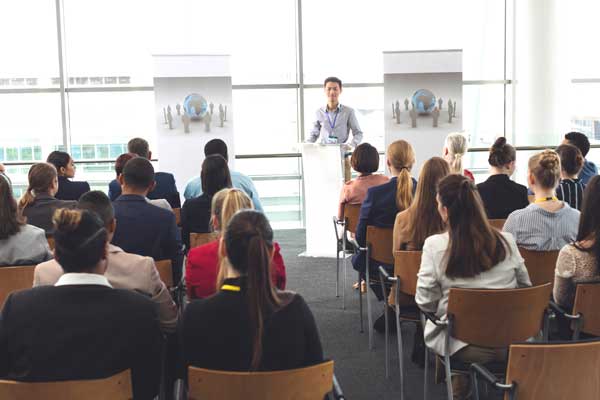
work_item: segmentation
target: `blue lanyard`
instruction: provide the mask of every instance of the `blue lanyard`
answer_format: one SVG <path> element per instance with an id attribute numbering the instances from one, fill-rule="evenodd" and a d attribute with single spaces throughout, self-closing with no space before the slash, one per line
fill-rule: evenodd
<path id="1" fill-rule="evenodd" d="M 331 132 L 330 137 L 332 133 L 333 134 L 339 112 L 339 105 L 338 107 L 336 110 L 336 111 L 333 123 L 331 121 L 328 110 L 326 105 L 326 114 L 331 130 Z"/>

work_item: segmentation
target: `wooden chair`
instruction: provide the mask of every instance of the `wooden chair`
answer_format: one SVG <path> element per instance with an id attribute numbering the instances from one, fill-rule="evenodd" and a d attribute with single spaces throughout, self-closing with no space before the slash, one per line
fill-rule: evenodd
<path id="1" fill-rule="evenodd" d="M 541 284 L 550 283 L 553 287 L 556 263 L 558 257 L 559 251 L 535 251 L 519 248 L 519 251 L 524 260 L 533 286 L 543 285 Z"/>
<path id="2" fill-rule="evenodd" d="M 348 233 L 355 233 L 360 211 L 361 204 L 344 204 L 344 215 L 341 221 L 335 215 L 333 218 L 334 229 L 336 237 L 336 297 L 339 297 L 340 277 L 340 251 L 343 255 L 343 267 L 344 271 L 343 275 L 342 296 L 342 308 L 345 309 L 345 298 L 346 278 L 347 264 L 346 255 L 353 252 L 352 248 L 349 248 L 348 243 Z M 338 230 L 338 226 L 342 226 L 342 235 Z"/>
<path id="3" fill-rule="evenodd" d="M 523 341 L 538 335 L 542 326 L 546 333 L 548 299 L 551 293 L 551 284 L 524 288 L 495 290 L 450 288 L 447 313 L 447 322 L 438 319 L 430 313 L 423 313 L 427 318 L 439 327 L 446 330 L 446 339 L 445 348 L 449 349 L 451 337 L 476 346 L 496 348 L 507 347 L 512 344 Z M 441 355 L 445 371 L 448 399 L 452 400 L 451 371 L 450 354 Z M 427 398 L 428 368 L 428 350 L 426 350 L 425 365 L 425 399 Z M 455 370 L 460 373 L 468 373 L 464 370 Z"/>
<path id="4" fill-rule="evenodd" d="M 4 267 L 0 268 L 0 310 L 3 306 L 5 301 L 9 294 L 15 291 L 31 288 L 33 284 L 34 270 L 35 266 L 31 265 L 32 266 L 24 266 Z"/>
<path id="5" fill-rule="evenodd" d="M 577 285 L 573 309 L 571 315 L 551 301 L 551 306 L 554 311 L 560 313 L 568 319 L 572 320 L 573 332 L 573 340 L 578 340 L 581 333 L 584 333 L 595 336 L 600 336 L 600 314 L 598 311 L 598 304 L 600 301 L 600 283 L 582 283 Z"/>
<path id="6" fill-rule="evenodd" d="M 160 278 L 168 289 L 171 290 L 174 288 L 173 276 L 172 271 L 172 260 L 155 260 L 155 264 L 159 274 Z"/>
<path id="7" fill-rule="evenodd" d="M 47 240 L 50 250 L 54 250 L 55 246 L 55 242 L 53 237 L 48 236 L 47 239 Z"/>
<path id="8" fill-rule="evenodd" d="M 188 367 L 189 400 L 215 399 L 224 400 L 274 400 L 284 399 L 307 400 L 323 399 L 333 388 L 333 374 L 334 364 L 332 360 L 320 364 L 308 367 L 290 370 L 265 372 L 240 372 L 220 371 Z"/>
<path id="9" fill-rule="evenodd" d="M 0 399 L 23 400 L 37 399 L 52 400 L 77 400 L 81 399 L 92 400 L 102 400 L 106 399 L 117 400 L 128 400 L 133 398 L 132 390 L 130 369 L 104 379 L 63 381 L 47 382 L 18 382 L 14 381 L 0 380 Z"/>
<path id="10" fill-rule="evenodd" d="M 493 386 L 505 392 L 504 400 L 529 400 L 600 399 L 600 376 L 598 372 L 600 365 L 600 340 L 566 343 L 527 343 L 510 345 L 505 383 L 500 383 L 499 379 L 483 367 L 477 364 L 472 365 L 472 380 L 474 399 L 479 400 L 477 377 L 481 376 Z"/>
<path id="11" fill-rule="evenodd" d="M 401 389 L 401 399 L 404 399 L 404 376 L 402 336 L 401 327 L 401 322 L 412 322 L 417 324 L 421 323 L 418 311 L 414 312 L 416 308 L 416 303 L 412 306 L 413 313 L 410 308 L 404 313 L 400 304 L 401 294 L 414 297 L 416 293 L 417 279 L 417 275 L 420 268 L 422 251 L 393 251 L 394 263 L 394 276 L 390 277 L 383 267 L 379 267 L 381 283 L 382 287 L 385 287 L 385 282 L 389 282 L 393 283 L 392 290 L 392 294 L 387 302 L 384 302 L 385 328 L 385 365 L 386 377 L 389 377 L 389 359 L 388 350 L 389 334 L 388 329 L 389 323 L 388 318 L 387 307 L 391 307 L 395 312 L 397 332 L 397 343 L 399 359 L 399 365 Z"/>
<path id="12" fill-rule="evenodd" d="M 181 225 L 181 208 L 172 208 L 173 212 L 175 215 L 176 220 L 176 224 L 179 228 Z"/>
<path id="13" fill-rule="evenodd" d="M 210 242 L 216 240 L 219 236 L 217 232 L 211 232 L 207 233 L 190 233 L 190 248 L 194 248 Z"/>
<path id="14" fill-rule="evenodd" d="M 490 224 L 497 229 L 501 231 L 502 231 L 504 225 L 506 221 L 506 219 L 489 219 Z"/>

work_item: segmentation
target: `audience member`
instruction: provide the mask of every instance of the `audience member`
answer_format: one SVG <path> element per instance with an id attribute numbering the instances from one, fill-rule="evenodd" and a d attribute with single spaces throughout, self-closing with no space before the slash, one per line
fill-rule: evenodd
<path id="1" fill-rule="evenodd" d="M 515 211 L 509 215 L 505 223 L 503 230 L 512 234 L 519 246 L 529 250 L 541 251 L 554 250 L 559 250 L 565 245 L 575 240 L 579 221 L 579 211 L 570 207 L 567 203 L 559 200 L 555 195 L 555 190 L 559 183 L 561 166 L 558 154 L 552 150 L 546 150 L 529 158 L 528 183 L 535 196 L 535 201 L 523 209 Z"/>
<path id="2" fill-rule="evenodd" d="M 560 158 L 561 168 L 561 179 L 556 191 L 557 198 L 568 203 L 573 209 L 581 210 L 581 203 L 583 199 L 583 194 L 584 186 L 578 178 L 578 175 L 583 167 L 584 159 L 579 149 L 573 145 L 567 144 L 561 144 L 556 150 Z"/>
<path id="3" fill-rule="evenodd" d="M 175 182 L 175 178 L 171 173 L 163 172 L 156 172 L 154 178 L 156 184 L 154 188 L 148 193 L 147 197 L 152 200 L 159 199 L 166 199 L 172 208 L 180 208 L 181 206 L 179 194 Z M 133 138 L 128 143 L 128 152 L 135 154 L 140 157 L 150 160 L 152 156 L 152 152 L 150 151 L 148 142 L 144 139 L 140 138 Z M 121 194 L 122 189 L 117 178 L 109 183 L 109 196 L 111 201 L 115 201 Z"/>
<path id="4" fill-rule="evenodd" d="M 357 171 L 359 175 L 356 179 L 346 182 L 341 191 L 338 212 L 338 219 L 342 220 L 344 213 L 344 204 L 361 204 L 364 200 L 370 187 L 377 186 L 388 182 L 390 178 L 381 174 L 375 174 L 379 167 L 379 155 L 377 149 L 368 143 L 362 143 L 356 147 L 352 154 L 350 162 L 353 169 Z"/>
<path id="5" fill-rule="evenodd" d="M 9 185 L 12 186 L 12 183 L 10 179 L 6 173 L 5 167 L 1 162 L 0 165 L 0 177 L 1 177 L 8 181 Z"/>
<path id="6" fill-rule="evenodd" d="M 28 225 L 18 211 L 17 204 L 12 193 L 12 188 L 8 180 L 2 175 L 0 175 L 0 266 L 32 265 L 50 259 L 52 256 L 46 239 L 44 230 L 34 226 Z"/>
<path id="7" fill-rule="evenodd" d="M 0 376 L 23 381 L 51 381 L 105 378 L 127 369 L 131 369 L 134 399 L 150 399 L 158 394 L 161 366 L 161 334 L 154 304 L 145 296 L 125 290 L 114 289 L 103 275 L 106 268 L 107 233 L 101 221 L 89 211 L 61 209 L 55 213 L 55 256 L 65 272 L 54 286 L 45 286 L 12 293 L 5 302 L 0 319 Z"/>
<path id="8" fill-rule="evenodd" d="M 146 198 L 148 193 L 154 186 L 154 170 L 151 162 L 140 156 L 127 162 L 119 179 L 123 194 L 113 203 L 117 224 L 112 241 L 114 245 L 119 247 L 126 252 L 151 257 L 155 260 L 171 259 L 173 265 L 173 277 L 175 282 L 179 282 L 181 275 L 181 243 L 180 236 L 173 213 L 147 203 Z"/>
<path id="9" fill-rule="evenodd" d="M 590 149 L 590 143 L 588 138 L 585 134 L 578 132 L 568 132 L 564 137 L 563 144 L 570 144 L 576 146 L 581 152 L 584 158 L 584 162 L 583 167 L 579 175 L 580 180 L 584 187 L 593 176 L 598 175 L 598 169 L 596 165 L 592 162 L 586 159 L 585 159 Z"/>
<path id="10" fill-rule="evenodd" d="M 240 189 L 245 192 L 252 201 L 254 206 L 254 209 L 262 212 L 263 210 L 258 193 L 252 180 L 247 176 L 240 172 L 230 169 L 232 187 Z M 205 157 L 216 154 L 220 155 L 226 160 L 228 160 L 228 149 L 226 143 L 222 140 L 217 138 L 207 142 L 204 148 Z M 196 176 L 187 183 L 184 193 L 184 198 L 187 200 L 198 197 L 203 193 L 202 182 L 202 176 Z"/>
<path id="11" fill-rule="evenodd" d="M 526 208 L 529 204 L 527 188 L 511 180 L 510 176 L 514 173 L 516 164 L 516 151 L 514 147 L 506 142 L 506 138 L 500 136 L 490 149 L 488 161 L 491 167 L 489 179 L 477 185 L 477 187 L 485 208 L 488 219 L 506 219 L 510 213 L 516 210 Z"/>
<path id="12" fill-rule="evenodd" d="M 61 208 L 73 208 L 77 205 L 75 201 L 58 200 L 54 197 L 58 189 L 57 171 L 53 165 L 48 163 L 36 163 L 31 166 L 28 173 L 28 187 L 25 193 L 19 201 L 18 206 L 19 210 L 27 219 L 27 223 L 38 227 L 44 229 L 46 235 L 51 235 L 53 231 L 52 217 L 56 209 Z"/>
<path id="13" fill-rule="evenodd" d="M 177 309 L 165 284 L 161 281 L 153 259 L 125 252 L 120 248 L 109 243 L 107 251 L 107 263 L 105 276 L 114 288 L 135 290 L 146 295 L 156 303 L 162 330 L 166 332 L 175 332 L 177 320 Z M 108 243 L 112 240 L 116 226 L 113 207 L 108 197 L 102 191 L 90 191 L 79 198 L 78 209 L 91 211 L 100 217 L 108 234 Z M 55 260 L 50 260 L 35 267 L 33 286 L 54 285 L 65 272 L 59 263 Z"/>
<path id="14" fill-rule="evenodd" d="M 87 181 L 71 181 L 70 179 L 74 178 L 76 169 L 73 159 L 71 157 L 68 153 L 60 151 L 53 151 L 48 156 L 46 161 L 51 164 L 56 168 L 58 176 L 58 190 L 55 195 L 56 198 L 60 200 L 78 200 L 81 196 L 83 194 L 90 191 L 90 187 Z"/>
<path id="15" fill-rule="evenodd" d="M 217 290 L 217 280 L 218 272 L 225 270 L 220 265 L 229 261 L 225 258 L 220 260 L 219 253 L 220 240 L 217 239 L 209 243 L 191 249 L 188 254 L 185 273 L 188 298 L 205 298 L 214 294 Z M 219 233 L 219 237 L 223 237 L 226 226 L 236 212 L 243 209 L 253 209 L 252 202 L 245 193 L 238 189 L 222 189 L 213 196 L 211 208 L 211 222 L 214 230 Z M 278 242 L 273 242 L 274 251 L 271 262 L 272 284 L 281 290 L 285 290 L 286 280 L 285 267 Z"/>
<path id="16" fill-rule="evenodd" d="M 447 309 L 450 287 L 497 289 L 509 289 L 531 285 L 528 273 L 514 240 L 510 234 L 498 232 L 488 221 L 479 195 L 472 181 L 466 177 L 455 174 L 446 177 L 439 182 L 437 199 L 439 212 L 443 221 L 448 224 L 448 232 L 431 236 L 425 240 L 421 264 L 417 281 L 416 302 L 423 311 L 435 313 L 436 317 L 443 320 L 447 319 Z M 446 331 L 427 321 L 424 335 L 426 346 L 442 356 L 448 352 L 455 360 L 467 363 L 477 362 L 482 363 L 506 360 L 507 348 L 488 348 L 472 345 L 449 337 L 449 348 L 446 348 Z M 467 376 L 461 374 L 452 376 L 452 386 L 455 399 L 465 399 L 469 388 Z"/>
<path id="17" fill-rule="evenodd" d="M 212 196 L 222 189 L 232 187 L 230 174 L 226 159 L 220 155 L 215 154 L 206 157 L 202 164 L 201 176 L 203 193 L 198 197 L 190 199 L 185 201 L 181 211 L 181 218 L 182 234 L 185 246 L 189 250 L 190 246 L 189 237 L 190 233 L 205 233 L 211 231 L 210 224 L 211 206 Z"/>
<path id="18" fill-rule="evenodd" d="M 285 370 L 309 366 L 323 361 L 322 347 L 314 318 L 303 298 L 299 294 L 275 290 L 270 279 L 270 264 L 274 250 L 272 230 L 264 214 L 251 210 L 242 210 L 235 214 L 229 223 L 222 239 L 222 256 L 228 258 L 223 282 L 218 293 L 206 299 L 193 301 L 186 307 L 181 324 L 182 352 L 186 365 L 217 370 L 245 371 Z"/>
<path id="19" fill-rule="evenodd" d="M 449 163 L 450 167 L 451 173 L 461 174 L 467 177 L 474 182 L 475 180 L 473 174 L 468 170 L 463 168 L 463 158 L 468 150 L 468 143 L 466 137 L 460 133 L 450 133 L 446 138 L 445 144 L 443 150 L 443 158 Z"/>

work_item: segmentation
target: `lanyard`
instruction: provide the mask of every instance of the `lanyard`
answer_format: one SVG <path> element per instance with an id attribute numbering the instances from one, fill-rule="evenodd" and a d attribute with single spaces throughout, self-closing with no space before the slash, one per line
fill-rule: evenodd
<path id="1" fill-rule="evenodd" d="M 554 201 L 554 200 L 558 201 L 558 198 L 555 196 L 551 197 L 549 197 L 537 199 L 535 199 L 534 203 L 540 203 L 548 201 Z"/>
<path id="2" fill-rule="evenodd" d="M 339 112 L 339 105 L 338 108 L 336 110 L 335 116 L 333 122 L 331 121 L 327 107 L 326 108 L 325 112 L 331 129 L 331 132 L 330 137 L 332 133 L 333 134 Z"/>
<path id="3" fill-rule="evenodd" d="M 225 284 L 223 286 L 222 284 L 221 290 L 228 291 L 238 292 L 241 290 L 240 287 L 240 286 Z"/>

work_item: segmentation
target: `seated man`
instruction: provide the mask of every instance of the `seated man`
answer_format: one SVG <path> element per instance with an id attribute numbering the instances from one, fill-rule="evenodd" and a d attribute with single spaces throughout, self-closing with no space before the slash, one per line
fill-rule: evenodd
<path id="1" fill-rule="evenodd" d="M 256 189 L 252 180 L 247 176 L 237 171 L 230 170 L 231 179 L 233 188 L 238 188 L 245 192 L 252 201 L 255 210 L 263 212 L 263 209 Z M 228 160 L 228 151 L 226 143 L 220 139 L 213 139 L 206 143 L 204 149 L 205 157 L 215 154 L 219 154 L 226 160 Z M 198 197 L 202 194 L 202 183 L 201 176 L 197 176 L 187 183 L 184 193 L 184 198 L 187 200 Z"/>
<path id="2" fill-rule="evenodd" d="M 157 199 L 166 199 L 172 208 L 180 208 L 181 204 L 179 194 L 175 183 L 175 179 L 172 174 L 164 172 L 156 172 L 154 179 L 156 183 L 155 187 L 148 193 L 147 197 L 152 200 Z M 133 138 L 128 143 L 128 152 L 133 153 L 148 160 L 152 158 L 152 153 L 149 149 L 149 144 L 145 139 L 139 138 Z M 109 183 L 109 197 L 113 202 L 121 195 L 122 189 L 117 178 Z"/>
<path id="3" fill-rule="evenodd" d="M 11 293 L 5 303 L 0 318 L 0 377 L 25 381 L 51 381 L 105 378 L 131 368 L 134 399 L 151 399 L 159 393 L 162 339 L 154 302 L 145 296 L 128 290 L 114 289 L 103 275 L 107 265 L 107 244 L 108 234 L 101 221 L 90 211 L 60 209 L 54 214 L 55 232 L 55 256 L 65 272 L 54 286 L 44 286 Z"/>
<path id="4" fill-rule="evenodd" d="M 106 277 L 111 285 L 116 288 L 134 290 L 149 296 L 156 304 L 162 331 L 166 333 L 174 332 L 176 327 L 178 314 L 176 307 L 165 284 L 161 281 L 153 259 L 125 252 L 114 244 L 108 244 Z M 112 239 L 116 226 L 113 207 L 107 196 L 101 191 L 86 192 L 79 200 L 77 208 L 94 212 L 101 219 L 108 234 L 108 242 Z M 55 259 L 40 264 L 35 267 L 33 286 L 54 285 L 64 273 L 63 268 Z"/>
<path id="5" fill-rule="evenodd" d="M 153 166 L 146 158 L 138 157 L 127 162 L 119 179 L 122 190 L 122 194 L 113 203 L 117 224 L 112 241 L 114 245 L 119 247 L 126 252 L 151 257 L 155 260 L 171 259 L 173 266 L 173 277 L 175 282 L 179 282 L 181 275 L 181 269 L 182 259 L 180 234 L 177 228 L 174 213 L 150 204 L 146 200 L 146 195 L 155 187 Z"/>

